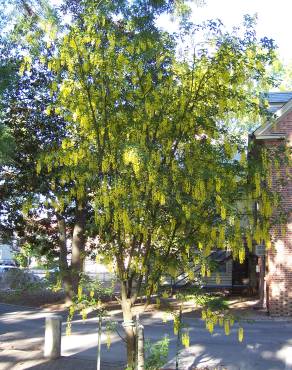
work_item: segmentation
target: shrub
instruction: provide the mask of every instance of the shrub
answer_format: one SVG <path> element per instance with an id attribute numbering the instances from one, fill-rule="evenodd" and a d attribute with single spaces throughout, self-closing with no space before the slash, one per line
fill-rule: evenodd
<path id="1" fill-rule="evenodd" d="M 161 368 L 166 362 L 168 357 L 169 348 L 169 344 L 170 340 L 166 334 L 163 339 L 154 343 L 149 342 L 151 341 L 146 341 L 145 346 L 145 358 L 146 356 L 145 365 L 145 370 L 157 370 Z"/>
<path id="2" fill-rule="evenodd" d="M 1 281 L 1 285 L 7 288 L 9 288 L 18 291 L 38 290 L 46 288 L 45 287 L 45 283 L 39 278 L 32 274 L 31 274 L 24 270 L 18 269 L 11 269 L 2 273 Z"/>

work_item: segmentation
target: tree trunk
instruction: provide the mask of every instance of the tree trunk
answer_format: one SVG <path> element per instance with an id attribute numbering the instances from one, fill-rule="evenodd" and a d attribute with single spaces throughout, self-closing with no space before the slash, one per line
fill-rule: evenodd
<path id="1" fill-rule="evenodd" d="M 135 364 L 136 346 L 136 337 L 134 329 L 133 315 L 132 310 L 132 304 L 131 299 L 127 297 L 126 283 L 122 281 L 121 292 L 121 302 L 123 315 L 124 325 L 123 323 L 126 336 L 127 350 L 127 364 L 129 369 L 134 369 Z"/>
<path id="2" fill-rule="evenodd" d="M 85 247 L 85 230 L 86 214 L 86 210 L 84 204 L 84 202 L 80 201 L 76 201 L 76 209 L 75 222 L 73 230 L 72 245 L 72 258 L 71 269 L 72 285 L 73 291 L 76 295 L 80 279 L 80 274 L 83 270 Z"/>
<path id="3" fill-rule="evenodd" d="M 66 224 L 64 216 L 60 214 L 57 214 L 57 218 L 59 233 L 59 250 L 60 248 L 59 257 L 59 266 L 61 278 L 61 280 L 64 286 L 65 290 L 66 297 L 65 297 L 67 305 L 72 303 L 73 294 L 72 285 L 69 267 L 68 265 L 67 258 L 68 253 L 67 246 Z"/>

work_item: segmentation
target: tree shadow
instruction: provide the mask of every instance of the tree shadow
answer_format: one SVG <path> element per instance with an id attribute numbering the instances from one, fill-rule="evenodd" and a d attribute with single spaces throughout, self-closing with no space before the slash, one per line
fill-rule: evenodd
<path id="1" fill-rule="evenodd" d="M 237 333 L 232 329 L 230 336 L 226 337 L 224 333 L 218 329 L 210 336 L 195 334 L 195 328 L 191 334 L 191 344 L 190 348 L 182 350 L 180 354 L 180 370 L 202 369 L 206 368 L 211 369 L 246 370 L 285 370 L 292 369 L 292 326 L 284 322 L 264 322 L 260 323 L 244 325 L 246 333 L 243 343 L 237 342 Z M 175 369 L 175 359 L 174 357 L 166 364 L 165 369 Z M 273 325 L 268 332 L 267 329 L 268 325 Z"/>

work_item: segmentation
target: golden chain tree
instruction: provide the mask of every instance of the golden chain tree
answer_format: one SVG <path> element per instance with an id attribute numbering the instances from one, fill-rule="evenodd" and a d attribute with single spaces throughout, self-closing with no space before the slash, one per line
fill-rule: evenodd
<path id="1" fill-rule="evenodd" d="M 40 160 L 38 166 L 56 170 L 64 186 L 70 183 L 70 196 L 58 199 L 64 208 L 73 201 L 82 204 L 88 202 L 88 193 L 92 200 L 99 241 L 97 253 L 111 263 L 121 284 L 121 303 L 126 324 L 133 320 L 132 307 L 142 291 L 149 297 L 158 290 L 162 275 L 168 274 L 174 276 L 184 269 L 192 277 L 193 265 L 201 265 L 201 275 L 209 274 L 207 258 L 213 248 L 229 249 L 242 263 L 245 257 L 245 241 L 250 249 L 253 241 L 270 243 L 269 234 L 270 220 L 277 197 L 272 195 L 269 178 L 271 174 L 269 154 L 265 152 L 252 164 L 247 162 L 245 141 L 236 129 L 237 122 L 244 119 L 258 120 L 262 111 L 260 91 L 268 89 L 271 82 L 266 69 L 274 60 L 273 43 L 267 39 L 257 42 L 254 32 L 252 19 L 246 17 L 243 32 L 226 33 L 219 21 L 211 21 L 199 26 L 191 25 L 183 15 L 179 32 L 173 35 L 157 28 L 154 15 L 164 11 L 172 11 L 167 2 L 122 2 L 110 2 L 83 1 L 78 15 L 59 34 L 52 23 L 42 24 L 47 42 L 47 51 L 39 58 L 39 62 L 46 64 L 55 77 L 51 87 L 56 102 L 47 108 L 47 114 L 55 113 L 63 116 L 67 123 L 67 136 L 56 150 L 45 154 Z M 133 326 L 125 325 L 128 349 L 128 365 L 133 366 L 134 340 Z M 255 197 L 260 205 L 260 215 L 255 218 L 252 201 Z M 26 57 L 25 64 L 30 62 Z"/>

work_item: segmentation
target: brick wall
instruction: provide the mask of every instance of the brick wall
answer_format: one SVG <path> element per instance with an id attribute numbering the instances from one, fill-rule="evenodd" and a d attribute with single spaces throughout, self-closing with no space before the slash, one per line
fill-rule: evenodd
<path id="1" fill-rule="evenodd" d="M 285 230 L 279 226 L 274 227 L 271 231 L 273 244 L 271 249 L 267 251 L 267 272 L 266 276 L 267 288 L 267 305 L 269 313 L 276 316 L 285 315 L 292 315 L 292 217 L 288 216 L 288 221 L 284 228 Z M 286 167 L 280 169 L 281 176 L 285 181 L 284 185 L 273 176 L 273 187 L 282 194 L 282 206 L 288 213 L 292 208 L 292 180 L 287 177 Z M 264 134 L 273 133 L 285 133 L 288 143 L 292 143 L 292 112 L 284 117 L 272 128 Z M 283 140 L 268 140 L 262 143 L 270 147 L 283 144 Z M 292 169 L 289 168 L 290 175 L 292 175 Z"/>

